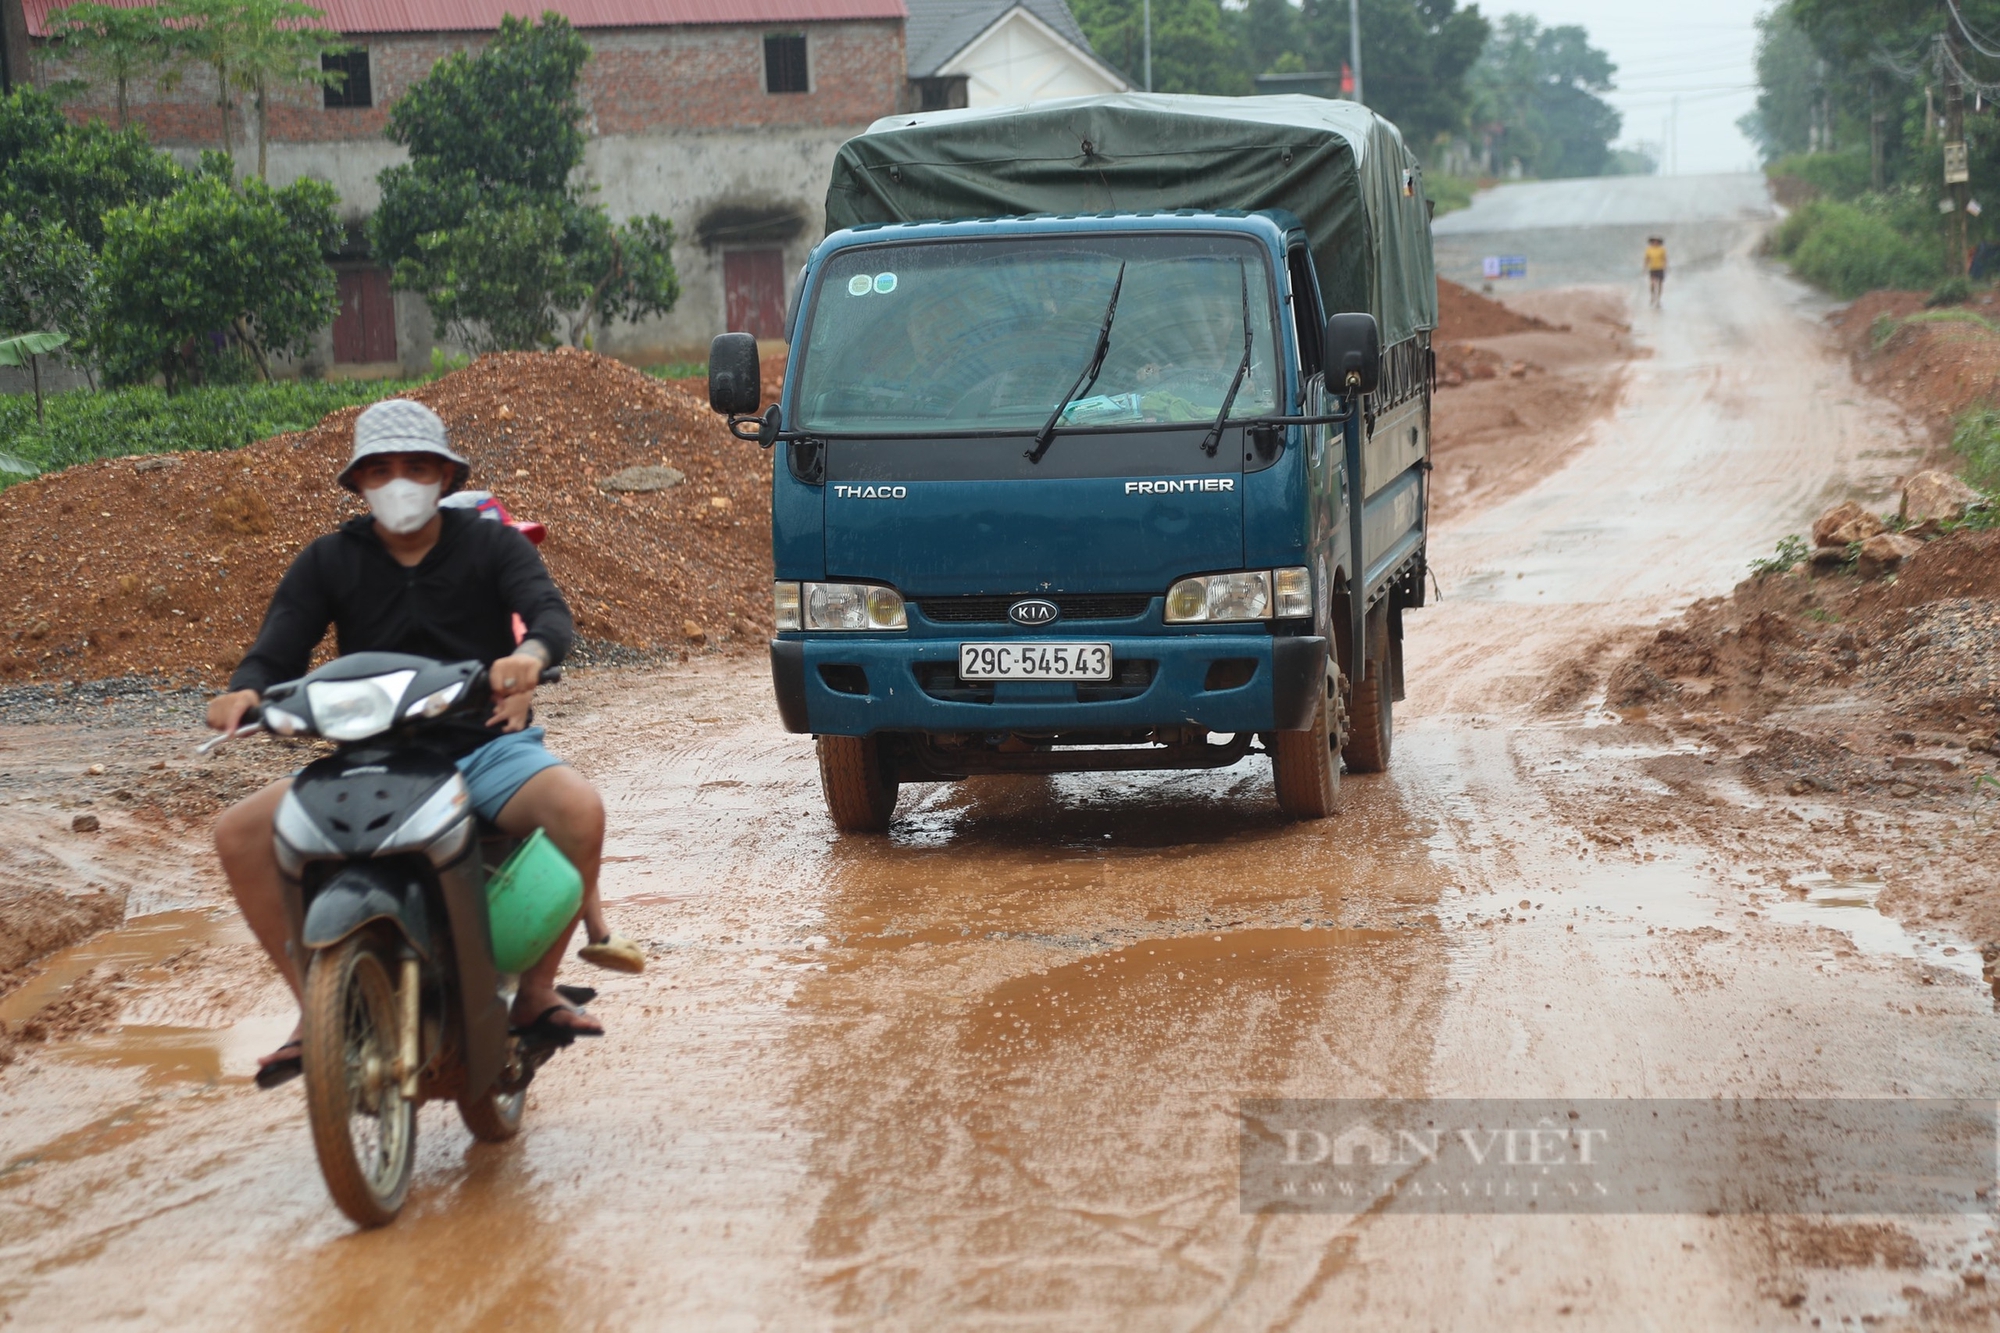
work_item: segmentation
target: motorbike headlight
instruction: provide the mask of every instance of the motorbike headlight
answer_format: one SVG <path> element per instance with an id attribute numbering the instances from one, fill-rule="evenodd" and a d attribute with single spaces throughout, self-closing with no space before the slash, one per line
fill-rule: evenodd
<path id="1" fill-rule="evenodd" d="M 1164 620 L 1168 623 L 1196 623 L 1265 620 L 1272 615 L 1271 575 L 1269 571 L 1250 571 L 1189 577 L 1178 581 L 1167 592 Z"/>
<path id="2" fill-rule="evenodd" d="M 841 583 L 805 583 L 803 587 L 804 628 L 811 630 L 859 631 L 866 630 L 902 630 L 908 628 L 903 598 L 895 589 L 880 585 Z"/>
<path id="3" fill-rule="evenodd" d="M 774 626 L 777 631 L 796 631 L 802 629 L 801 608 L 801 584 L 795 581 L 778 581 L 773 584 L 774 616 Z"/>
<path id="4" fill-rule="evenodd" d="M 386 731 L 395 721 L 396 704 L 415 672 L 399 671 L 375 677 L 343 681 L 314 681 L 307 686 L 308 702 L 321 736 L 338 741 L 359 741 Z"/>
<path id="5" fill-rule="evenodd" d="M 431 719 L 443 714 L 463 693 L 464 685 L 463 681 L 455 682 L 412 703 L 405 711 L 405 717 Z"/>
<path id="6" fill-rule="evenodd" d="M 1278 618 L 1307 618 L 1313 615 L 1312 592 L 1310 572 L 1305 566 L 1273 570 L 1275 614 Z"/>

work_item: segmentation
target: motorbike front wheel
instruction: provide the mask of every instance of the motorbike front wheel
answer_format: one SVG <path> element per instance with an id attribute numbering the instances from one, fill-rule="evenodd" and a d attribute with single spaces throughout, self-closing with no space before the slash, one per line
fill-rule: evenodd
<path id="1" fill-rule="evenodd" d="M 336 1205 L 351 1219 L 363 1227 L 383 1226 L 397 1217 L 407 1195 L 414 1155 L 417 1105 L 403 1098 L 396 1075 L 398 1008 L 390 964 L 373 940 L 356 936 L 314 955 L 306 979 L 302 1019 L 302 1058 L 309 1122 L 323 1176 Z"/>

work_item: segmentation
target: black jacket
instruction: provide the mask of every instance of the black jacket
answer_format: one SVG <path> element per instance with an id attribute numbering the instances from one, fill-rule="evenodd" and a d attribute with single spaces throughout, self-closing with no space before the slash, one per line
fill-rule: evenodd
<path id="1" fill-rule="evenodd" d="M 304 548 L 281 580 L 256 640 L 229 681 L 231 689 L 261 689 L 306 674 L 312 654 L 330 624 L 335 628 L 338 654 L 375 651 L 406 653 L 448 661 L 476 659 L 489 664 L 515 649 L 512 616 L 519 613 L 530 637 L 541 641 L 557 664 L 569 653 L 575 634 L 571 613 L 532 543 L 512 528 L 462 509 L 443 509 L 440 540 L 416 567 L 405 568 L 382 546 L 372 516 L 360 516 Z M 470 720 L 452 736 L 451 749 L 462 754 L 500 733 Z"/>

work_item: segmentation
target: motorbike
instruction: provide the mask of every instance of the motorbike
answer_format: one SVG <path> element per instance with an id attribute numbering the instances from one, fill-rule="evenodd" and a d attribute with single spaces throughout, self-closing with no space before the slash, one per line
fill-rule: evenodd
<path id="1" fill-rule="evenodd" d="M 336 1205 L 359 1226 L 382 1226 L 396 1218 L 407 1196 L 414 1158 L 418 1106 L 430 1100 L 453 1100 L 467 1129 L 481 1142 L 505 1142 L 521 1129 L 527 1087 L 537 1071 L 567 1040 L 509 1030 L 519 975 L 499 969 L 489 920 L 487 886 L 520 842 L 478 819 L 454 760 L 422 743 L 427 732 L 456 717 L 486 716 L 492 702 L 484 665 L 370 651 L 341 657 L 297 680 L 272 686 L 236 733 L 331 739 L 338 748 L 300 771 L 274 817 L 275 844 L 291 931 L 288 948 L 304 979 L 300 1060 L 311 1132 L 322 1173 Z M 559 987 L 573 1004 L 595 997 L 586 987 Z M 542 684 L 561 679 L 553 668 L 542 673 Z"/>

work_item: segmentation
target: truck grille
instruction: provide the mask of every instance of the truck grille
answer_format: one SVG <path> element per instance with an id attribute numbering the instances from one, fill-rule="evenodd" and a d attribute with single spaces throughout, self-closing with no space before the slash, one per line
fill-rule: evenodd
<path id="1" fill-rule="evenodd" d="M 913 668 L 920 687 L 931 697 L 945 702 L 991 704 L 995 699 L 994 683 L 986 681 L 967 682 L 958 677 L 956 662 L 915 663 Z M 1108 702 L 1138 697 L 1150 687 L 1157 672 L 1158 663 L 1150 660 L 1125 660 L 1114 663 L 1114 678 L 1109 681 L 1079 682 L 1074 686 L 1078 703 Z"/>
<path id="2" fill-rule="evenodd" d="M 996 596 L 970 596 L 923 599 L 915 603 L 924 617 L 935 623 L 1008 623 L 1008 608 L 1034 594 L 1025 594 Z M 1070 621 L 1118 620 L 1135 618 L 1146 613 L 1152 600 L 1148 594 L 1060 595 L 1044 599 L 1054 602 L 1061 611 L 1061 620 Z"/>

